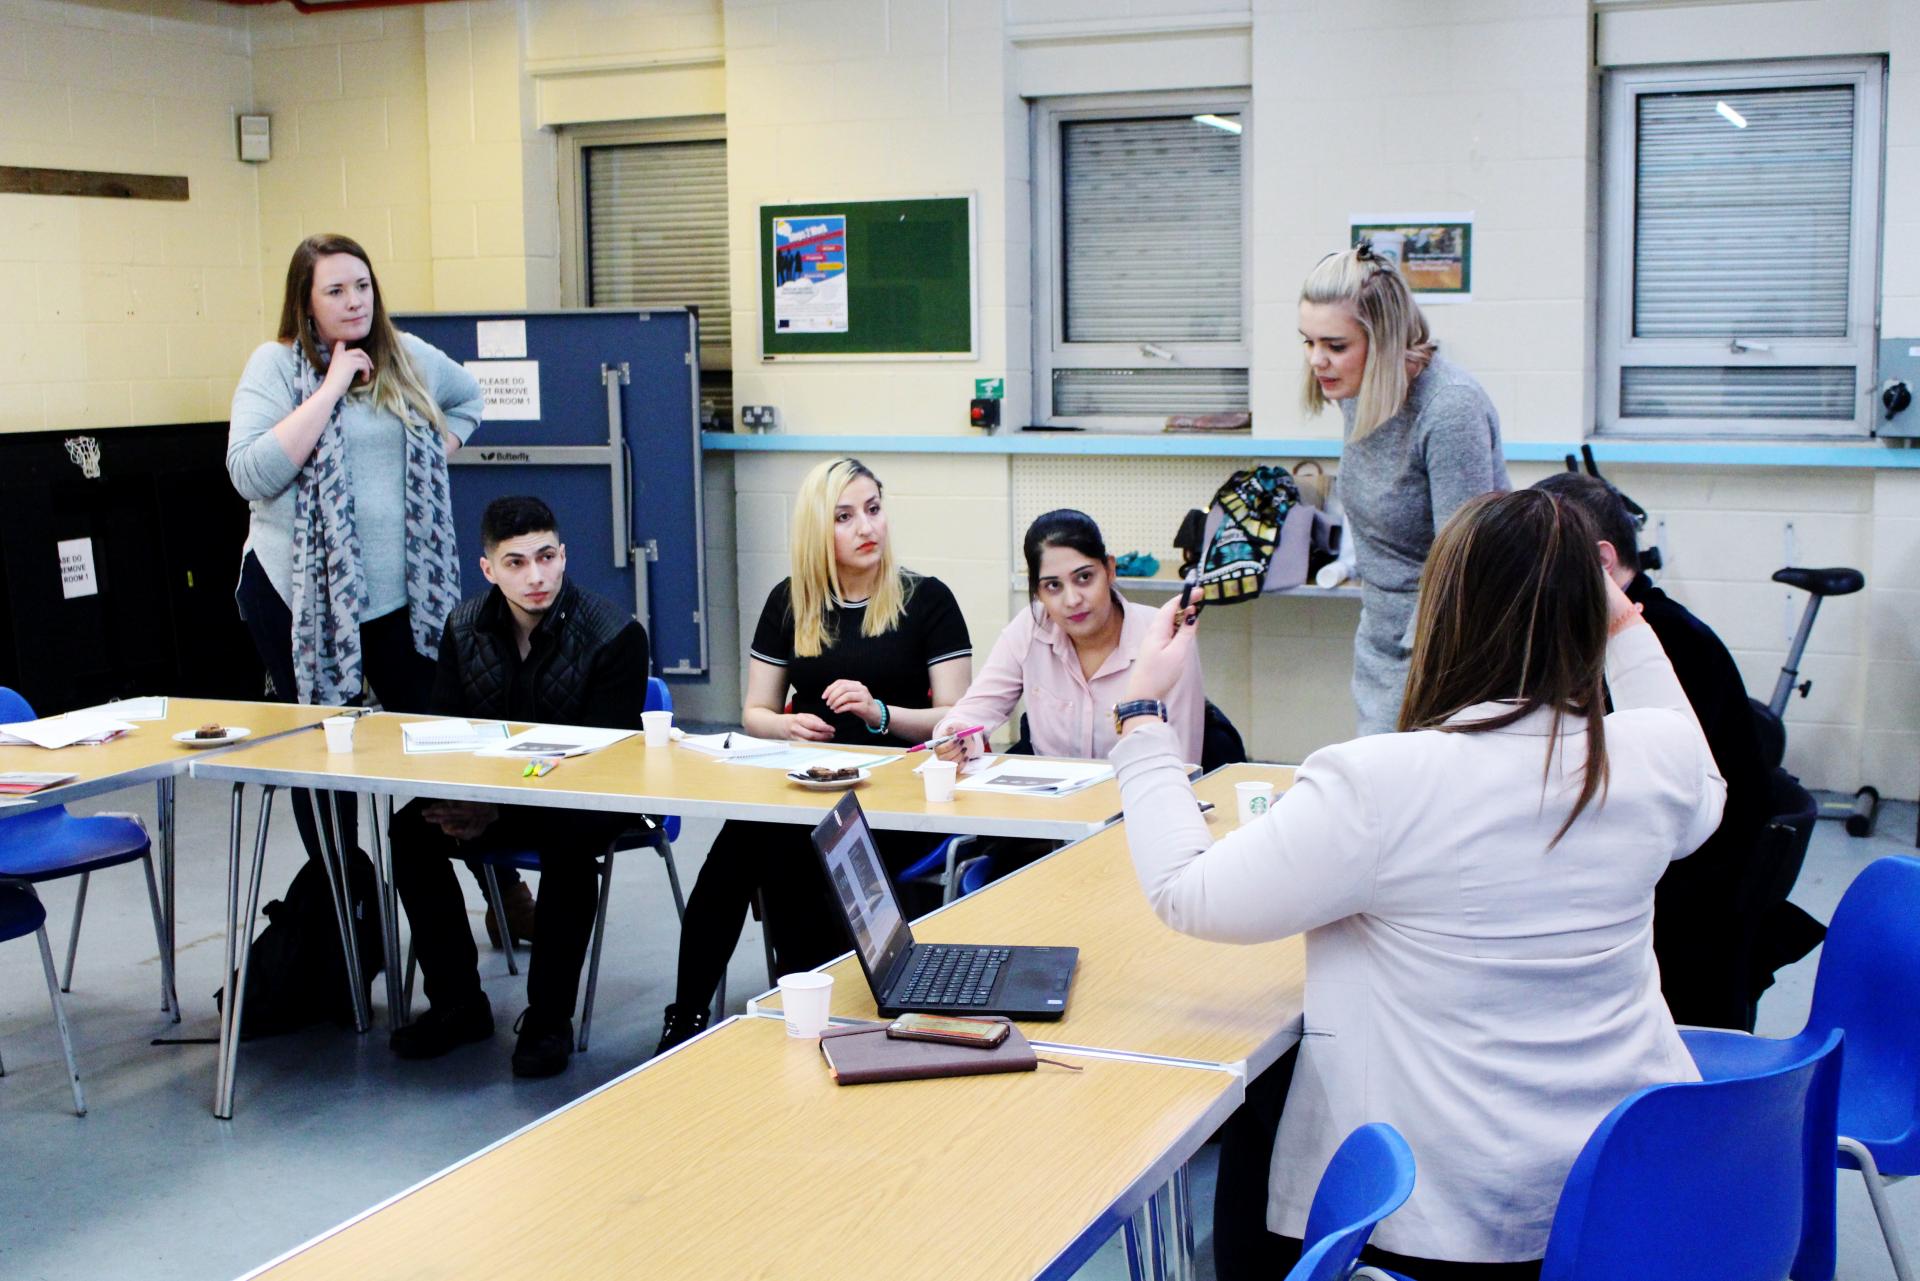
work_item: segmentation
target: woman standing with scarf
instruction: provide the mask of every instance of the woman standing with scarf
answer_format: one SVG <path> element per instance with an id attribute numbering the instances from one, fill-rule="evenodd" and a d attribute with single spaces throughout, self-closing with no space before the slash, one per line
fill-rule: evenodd
<path id="1" fill-rule="evenodd" d="M 483 403 L 477 380 L 441 351 L 392 327 L 365 249 L 344 235 L 316 235 L 300 243 L 290 261 L 277 340 L 260 345 L 249 360 L 233 399 L 227 457 L 228 474 L 252 510 L 236 601 L 279 698 L 303 703 L 338 704 L 356 701 L 372 686 L 388 710 L 426 711 L 443 626 L 461 591 L 446 460 L 479 424 Z M 295 812 L 310 857 L 318 850 L 304 795 L 296 795 Z M 342 798 L 344 848 L 353 845 L 351 796 Z"/>

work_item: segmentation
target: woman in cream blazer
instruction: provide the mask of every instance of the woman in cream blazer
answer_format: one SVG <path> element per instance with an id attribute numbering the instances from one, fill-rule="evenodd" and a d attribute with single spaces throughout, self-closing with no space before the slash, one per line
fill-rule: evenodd
<path id="1" fill-rule="evenodd" d="M 1399 733 L 1357 739 L 1313 753 L 1265 817 L 1215 841 L 1192 800 L 1177 744 L 1150 712 L 1125 719 L 1115 752 L 1136 873 L 1158 916 L 1173 928 L 1208 940 L 1254 943 L 1305 932 L 1308 969 L 1303 1040 L 1273 1152 L 1267 1216 L 1271 1232 L 1299 1238 L 1317 1181 L 1341 1138 L 1362 1122 L 1387 1121 L 1408 1138 L 1419 1168 L 1413 1197 L 1372 1236 L 1377 1247 L 1407 1259 L 1479 1265 L 1458 1275 L 1497 1276 L 1542 1256 L 1565 1174 L 1597 1122 L 1634 1089 L 1698 1076 L 1663 1003 L 1650 937 L 1654 886 L 1669 861 L 1690 854 L 1718 825 L 1726 788 L 1659 641 L 1600 569 L 1594 534 L 1582 513 L 1536 490 L 1473 499 L 1441 531 L 1423 574 L 1412 671 Z M 1196 640 L 1175 602 L 1163 611 L 1134 668 L 1131 696 L 1155 700 Z M 1603 674 L 1615 711 L 1604 714 Z"/>

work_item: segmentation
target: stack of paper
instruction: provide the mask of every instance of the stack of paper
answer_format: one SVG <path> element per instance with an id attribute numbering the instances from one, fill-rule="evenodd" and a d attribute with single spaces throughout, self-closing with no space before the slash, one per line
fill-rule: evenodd
<path id="1" fill-rule="evenodd" d="M 0 745 L 32 745 L 50 749 L 57 749 L 74 745 L 101 743 L 135 729 L 133 724 L 91 711 L 85 711 L 31 721 L 0 725 Z"/>
<path id="2" fill-rule="evenodd" d="M 991 768 L 958 784 L 956 790 L 1059 796 L 1076 792 L 1111 777 L 1115 771 L 1109 763 L 1094 761 L 1073 761 L 1010 755 Z"/>
<path id="3" fill-rule="evenodd" d="M 70 773 L 42 773 L 19 771 L 0 771 L 0 797 L 27 795 L 71 781 L 77 775 Z"/>
<path id="4" fill-rule="evenodd" d="M 468 721 L 457 719 L 406 722 L 402 725 L 403 749 L 406 754 L 425 754 L 474 752 L 504 744 L 511 737 L 508 724 L 498 721 Z"/>
<path id="5" fill-rule="evenodd" d="M 162 720 L 166 718 L 168 710 L 168 698 L 164 696 L 147 696 L 119 700 L 67 713 L 71 716 L 85 713 L 111 717 L 130 722 Z"/>
<path id="6" fill-rule="evenodd" d="M 686 734 L 678 740 L 682 745 L 711 756 L 727 760 L 783 752 L 787 750 L 789 745 L 781 741 L 758 739 L 739 732 L 699 735 Z"/>
<path id="7" fill-rule="evenodd" d="M 598 750 L 633 736 L 637 731 L 574 726 L 541 725 L 522 732 L 501 743 L 476 752 L 476 756 L 521 758 L 532 757 L 568 757 L 582 755 Z"/>

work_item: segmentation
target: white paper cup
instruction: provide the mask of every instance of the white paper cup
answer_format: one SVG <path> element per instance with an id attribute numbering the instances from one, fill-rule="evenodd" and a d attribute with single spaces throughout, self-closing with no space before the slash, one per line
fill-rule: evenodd
<path id="1" fill-rule="evenodd" d="M 784 975 L 777 980 L 781 995 L 787 1036 L 797 1038 L 818 1038 L 828 1027 L 833 979 L 831 975 L 813 972 Z"/>
<path id="2" fill-rule="evenodd" d="M 1376 255 L 1390 259 L 1398 266 L 1403 266 L 1405 247 L 1407 239 L 1405 234 L 1395 231 L 1380 230 L 1372 232 L 1369 237 L 1372 248 Z"/>
<path id="3" fill-rule="evenodd" d="M 667 710 L 643 711 L 642 718 L 645 744 L 650 747 L 662 747 L 670 745 L 673 713 Z"/>
<path id="4" fill-rule="evenodd" d="M 358 718 L 343 716 L 336 716 L 322 721 L 328 753 L 350 753 L 353 749 L 354 733 Z"/>
<path id="5" fill-rule="evenodd" d="M 921 766 L 919 771 L 922 775 L 926 801 L 936 803 L 952 802 L 955 798 L 958 764 L 952 761 L 931 760 Z"/>
<path id="6" fill-rule="evenodd" d="M 1235 784 L 1238 823 L 1243 826 L 1265 815 L 1270 807 L 1274 789 L 1272 783 L 1248 781 Z"/>

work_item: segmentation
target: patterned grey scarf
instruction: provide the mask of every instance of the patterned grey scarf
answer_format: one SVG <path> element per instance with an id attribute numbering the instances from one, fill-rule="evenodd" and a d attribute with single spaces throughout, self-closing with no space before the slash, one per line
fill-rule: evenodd
<path id="1" fill-rule="evenodd" d="M 343 430 L 339 420 L 345 398 L 341 398 L 296 481 L 292 565 L 292 656 L 302 704 L 342 704 L 359 697 L 365 687 L 359 630 L 361 614 L 369 599 L 356 529 Z M 426 422 L 405 423 L 404 527 L 407 591 L 414 646 L 423 656 L 437 657 L 444 622 L 459 599 L 460 582 L 446 458 L 440 435 Z M 301 404 L 317 392 L 323 377 L 296 347 L 299 370 L 297 391 Z"/>

